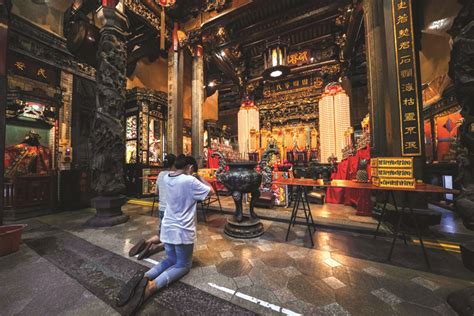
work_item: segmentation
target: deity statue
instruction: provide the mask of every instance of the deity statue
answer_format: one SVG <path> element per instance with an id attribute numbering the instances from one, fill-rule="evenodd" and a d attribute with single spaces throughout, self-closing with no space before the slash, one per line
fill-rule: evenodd
<path id="1" fill-rule="evenodd" d="M 47 174 L 50 170 L 50 150 L 46 147 L 41 145 L 40 142 L 41 137 L 38 133 L 32 130 L 26 134 L 24 140 L 19 144 L 10 146 L 5 149 L 5 178 L 13 177 L 18 175 L 35 174 Z"/>

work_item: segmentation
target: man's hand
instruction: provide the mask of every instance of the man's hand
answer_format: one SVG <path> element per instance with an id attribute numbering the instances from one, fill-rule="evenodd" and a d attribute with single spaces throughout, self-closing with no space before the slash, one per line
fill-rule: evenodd
<path id="1" fill-rule="evenodd" d="M 201 182 L 206 185 L 211 189 L 209 194 L 215 194 L 215 191 L 213 186 L 200 176 L 197 174 L 194 176 Z"/>

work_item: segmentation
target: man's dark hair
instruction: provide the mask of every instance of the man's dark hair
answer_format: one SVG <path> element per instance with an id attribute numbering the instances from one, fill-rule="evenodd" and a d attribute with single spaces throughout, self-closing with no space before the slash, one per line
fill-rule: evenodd
<path id="1" fill-rule="evenodd" d="M 175 161 L 175 168 L 179 170 L 183 170 L 188 164 L 186 158 L 187 157 L 183 154 L 179 154 Z"/>
<path id="2" fill-rule="evenodd" d="M 175 155 L 170 153 L 171 154 L 167 154 L 164 160 L 164 168 L 166 168 L 168 169 L 173 167 L 175 163 L 176 157 Z"/>
<path id="3" fill-rule="evenodd" d="M 186 165 L 190 165 L 193 166 L 193 170 L 194 172 L 198 172 L 198 166 L 197 162 L 195 158 L 191 156 L 186 156 Z"/>

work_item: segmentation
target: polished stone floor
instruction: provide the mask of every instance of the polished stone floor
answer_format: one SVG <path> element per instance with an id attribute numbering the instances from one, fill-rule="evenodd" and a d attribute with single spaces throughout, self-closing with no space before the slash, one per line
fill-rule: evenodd
<path id="1" fill-rule="evenodd" d="M 373 231 L 377 227 L 377 222 L 374 218 L 365 216 L 356 216 L 356 209 L 350 206 L 335 204 L 316 204 L 310 203 L 311 211 L 316 223 L 320 226 L 337 227 L 349 230 L 363 232 Z M 256 211 L 262 218 L 272 220 L 285 221 L 290 218 L 292 209 L 281 206 L 276 206 L 272 208 L 255 207 Z M 230 196 L 220 196 L 221 206 L 225 213 L 232 213 L 235 208 L 233 200 Z M 152 204 L 152 198 L 146 198 L 144 199 L 131 199 L 128 203 L 136 205 L 144 206 L 144 210 L 150 214 Z M 209 207 L 214 210 L 220 210 L 216 201 Z M 244 208 L 248 209 L 248 203 L 244 203 Z"/>
<path id="2" fill-rule="evenodd" d="M 459 253 L 448 246 L 440 246 L 439 240 L 429 240 L 428 254 L 433 268 L 427 269 L 416 241 L 409 238 L 408 245 L 398 240 L 391 262 L 386 261 L 391 241 L 384 237 L 374 240 L 371 235 L 335 230 L 318 230 L 314 235 L 315 246 L 311 249 L 308 232 L 303 225 L 292 226 L 288 242 L 284 240 L 287 223 L 264 220 L 265 233 L 261 238 L 253 240 L 232 240 L 222 233 L 226 216 L 216 213 L 208 213 L 206 223 L 200 215 L 192 271 L 180 281 L 154 297 L 142 310 L 142 314 L 179 314 L 228 315 L 236 314 L 380 315 L 455 315 L 446 302 L 446 296 L 451 292 L 474 284 L 474 274 L 463 267 Z M 84 227 L 84 222 L 94 213 L 90 210 L 59 213 L 26 221 L 29 226 L 23 237 L 24 243 L 19 252 L 0 259 L 0 315 L 58 315 L 62 314 L 89 315 L 125 314 L 113 305 L 113 298 L 122 284 L 138 269 L 145 269 L 163 258 L 163 254 L 156 254 L 147 261 L 139 261 L 126 255 L 136 240 L 156 233 L 158 219 L 149 215 L 149 207 L 128 204 L 125 208 L 131 219 L 127 223 L 113 227 L 96 229 Z"/>

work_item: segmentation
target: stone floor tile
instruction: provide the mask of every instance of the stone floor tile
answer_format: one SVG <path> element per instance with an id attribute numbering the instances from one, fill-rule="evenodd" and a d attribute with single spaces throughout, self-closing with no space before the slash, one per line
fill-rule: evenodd
<path id="1" fill-rule="evenodd" d="M 265 252 L 272 251 L 273 247 L 271 245 L 267 244 L 262 244 L 264 245 L 259 245 L 257 246 L 260 250 Z"/>
<path id="2" fill-rule="evenodd" d="M 204 275 L 216 274 L 218 273 L 215 265 L 211 265 L 209 266 L 205 266 L 201 268 L 203 276 Z"/>
<path id="3" fill-rule="evenodd" d="M 307 231 L 301 230 L 295 230 L 294 232 L 297 237 L 301 237 L 300 238 L 305 236 L 306 232 Z"/>
<path id="4" fill-rule="evenodd" d="M 271 290 L 275 290 L 286 286 L 288 279 L 285 275 L 276 270 L 269 269 L 269 268 L 264 266 L 262 267 L 254 267 L 249 274 L 249 276 L 254 284 L 256 286 L 267 289 Z"/>
<path id="5" fill-rule="evenodd" d="M 207 250 L 208 249 L 207 245 L 203 244 L 205 245 L 195 245 L 195 251 Z"/>
<path id="6" fill-rule="evenodd" d="M 448 304 L 444 303 L 433 308 L 434 312 L 435 311 L 442 316 L 454 316 L 458 315 L 456 313 Z"/>
<path id="7" fill-rule="evenodd" d="M 297 299 L 293 294 L 291 291 L 290 291 L 285 287 L 286 288 L 281 288 L 273 291 L 273 292 L 280 302 L 281 302 L 284 306 L 286 302 L 298 300 Z"/>
<path id="8" fill-rule="evenodd" d="M 291 277 L 297 276 L 302 274 L 298 269 L 293 266 L 291 266 L 289 267 L 283 268 L 282 271 L 286 276 Z"/>
<path id="9" fill-rule="evenodd" d="M 187 275 L 189 275 L 195 277 L 199 277 L 203 276 L 202 269 L 201 267 L 193 267 L 193 269 L 192 267 Z"/>
<path id="10" fill-rule="evenodd" d="M 331 276 L 332 277 L 324 278 L 323 281 L 333 289 L 336 290 L 342 288 L 346 286 L 346 284 L 345 284 L 335 277 Z"/>
<path id="11" fill-rule="evenodd" d="M 368 268 L 364 268 L 363 271 L 372 276 L 377 277 L 382 277 L 386 276 L 386 273 L 374 267 L 366 267 Z"/>
<path id="12" fill-rule="evenodd" d="M 209 237 L 213 240 L 219 240 L 223 239 L 222 235 L 219 235 L 215 234 L 217 235 L 212 235 Z"/>
<path id="13" fill-rule="evenodd" d="M 319 248 L 323 249 L 321 250 L 330 251 L 334 249 L 329 245 L 325 245 Z"/>
<path id="14" fill-rule="evenodd" d="M 436 283 L 422 277 L 416 277 L 412 279 L 411 280 L 411 281 L 428 289 L 432 291 L 434 291 L 440 288 L 440 286 Z"/>
<path id="15" fill-rule="evenodd" d="M 358 271 L 350 269 L 348 274 L 350 282 L 345 284 L 349 285 L 355 291 L 365 291 L 370 294 L 370 291 L 378 289 L 382 286 L 381 285 L 377 277 L 375 277 L 362 271 Z M 342 275 L 336 274 L 335 276 L 339 278 Z"/>
<path id="16" fill-rule="evenodd" d="M 248 260 L 253 267 L 264 267 L 265 265 L 262 260 L 261 260 L 257 258 L 258 259 L 248 259 Z"/>
<path id="17" fill-rule="evenodd" d="M 337 261 L 331 258 L 328 258 L 324 260 L 324 263 L 330 267 L 334 268 L 337 267 L 341 266 L 341 264 Z"/>
<path id="18" fill-rule="evenodd" d="M 334 302 L 335 300 L 334 295 L 328 291 L 319 287 L 313 283 L 311 279 L 303 275 L 291 278 L 288 282 L 287 287 L 297 299 L 316 306 L 323 306 Z"/>
<path id="19" fill-rule="evenodd" d="M 410 279 L 393 279 L 391 275 L 390 277 L 386 278 L 379 278 L 378 281 L 381 287 L 392 293 L 398 297 L 403 301 L 412 302 L 416 302 L 423 298 L 428 296 L 433 295 L 433 291 L 430 290 L 413 282 L 410 281 Z"/>
<path id="20" fill-rule="evenodd" d="M 294 266 L 294 259 L 293 259 L 287 255 L 287 254 L 276 251 L 272 251 L 270 252 L 263 252 L 260 258 L 265 265 L 276 268 L 284 268 L 292 266 Z"/>
<path id="21" fill-rule="evenodd" d="M 412 303 L 404 301 L 399 304 L 393 306 L 394 312 L 399 315 L 434 315 L 437 313 L 432 309 L 427 307 Z"/>
<path id="22" fill-rule="evenodd" d="M 222 259 L 219 254 L 219 253 L 215 251 L 211 251 L 209 247 L 207 248 L 209 249 L 205 250 L 197 251 L 197 252 L 193 254 L 194 259 L 199 262 L 201 266 L 205 266 L 214 265 L 220 262 Z"/>
<path id="23" fill-rule="evenodd" d="M 288 309 L 294 312 L 294 313 L 298 313 L 304 315 L 311 315 L 313 310 L 315 309 L 315 306 L 309 303 L 305 302 L 301 300 L 295 300 L 284 303 L 284 308 Z M 291 313 L 286 313 L 287 315 Z"/>
<path id="24" fill-rule="evenodd" d="M 232 251 L 222 251 L 221 253 L 220 251 L 220 256 L 225 259 L 227 258 L 231 258 L 234 257 L 234 253 L 233 255 Z"/>
<path id="25" fill-rule="evenodd" d="M 366 315 L 382 316 L 387 315 L 393 315 L 393 310 L 391 306 L 383 302 L 377 297 L 371 294 L 369 289 L 365 290 L 366 289 L 355 288 L 351 286 L 347 286 L 334 291 L 335 295 L 335 300 L 348 311 L 352 314 L 357 315 L 365 316 Z"/>
<path id="26" fill-rule="evenodd" d="M 320 307 L 318 307 L 314 310 L 315 314 L 320 315 L 343 316 L 347 316 L 352 315 L 342 306 L 336 302 Z"/>
<path id="27" fill-rule="evenodd" d="M 233 257 L 233 258 L 225 260 L 217 264 L 216 268 L 218 272 L 228 277 L 236 277 L 246 275 L 250 273 L 253 268 L 249 261 L 246 259 L 237 257 Z"/>
<path id="28" fill-rule="evenodd" d="M 300 259 L 305 258 L 305 255 L 299 251 L 290 251 L 286 254 L 289 254 L 287 255 L 294 259 Z"/>
<path id="29" fill-rule="evenodd" d="M 372 294 L 377 297 L 384 302 L 392 306 L 399 304 L 402 302 L 400 298 L 394 294 L 383 288 L 381 288 L 371 291 Z"/>
<path id="30" fill-rule="evenodd" d="M 327 265 L 322 263 L 322 261 L 308 258 L 301 259 L 295 260 L 295 266 L 302 274 L 311 276 L 312 278 L 319 279 L 325 278 L 333 275 L 333 269 Z"/>
<path id="31" fill-rule="evenodd" d="M 250 278 L 246 275 L 242 276 L 235 277 L 233 278 L 235 283 L 236 283 L 237 288 L 241 288 L 245 287 L 252 286 L 253 283 L 252 282 Z"/>

